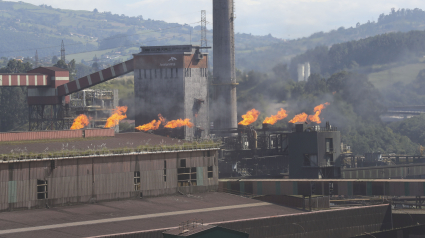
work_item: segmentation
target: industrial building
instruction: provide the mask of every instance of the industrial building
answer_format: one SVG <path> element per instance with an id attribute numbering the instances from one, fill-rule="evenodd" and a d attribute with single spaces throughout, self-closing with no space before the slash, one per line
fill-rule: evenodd
<path id="1" fill-rule="evenodd" d="M 206 138 L 209 134 L 209 116 L 208 77 L 208 54 L 201 52 L 201 47 L 190 45 L 182 45 L 180 46 L 163 46 L 141 47 L 141 52 L 134 55 L 134 62 L 135 78 L 134 82 L 136 117 L 136 125 L 143 125 L 157 119 L 159 114 L 170 120 L 181 119 L 189 119 L 194 124 L 193 128 L 185 127 L 181 129 L 181 134 L 174 136 L 184 139 L 190 140 L 196 138 Z"/>
<path id="2" fill-rule="evenodd" d="M 304 124 L 300 124 L 296 125 L 294 133 L 289 134 L 288 138 L 289 142 L 288 153 L 289 151 L 289 178 L 304 178 L 308 179 L 327 178 L 337 178 L 341 176 L 340 171 L 340 167 L 336 166 L 336 161 L 339 157 L 341 153 L 341 138 L 340 133 L 327 122 L 326 127 L 314 126 L 309 128 Z"/>
<path id="3" fill-rule="evenodd" d="M 213 0 L 214 47 L 213 78 L 208 80 L 209 60 L 205 45 L 141 46 L 141 51 L 126 61 L 70 82 L 68 71 L 53 67 L 40 67 L 23 74 L 0 74 L 0 86 L 28 86 L 30 132 L 0 133 L 0 237 L 132 237 L 145 238 L 182 237 L 248 237 L 252 238 L 297 237 L 353 237 L 366 234 L 388 232 L 406 235 L 404 228 L 419 229 L 425 222 L 394 213 L 388 197 L 405 196 L 407 200 L 416 199 L 416 206 L 421 208 L 425 194 L 425 180 L 404 180 L 425 175 L 425 164 L 364 168 L 342 168 L 350 155 L 344 153 L 340 132 L 327 121 L 325 128 L 314 124 L 289 124 L 280 129 L 265 122 L 261 129 L 237 124 L 237 85 L 235 67 L 235 4 L 233 0 Z M 172 128 L 161 128 L 139 133 L 117 133 L 117 129 L 100 129 L 113 108 L 118 107 L 118 91 L 94 90 L 90 87 L 126 74 L 134 71 L 135 117 L 136 127 L 157 120 L 160 114 L 168 120 L 186 119 L 195 125 Z M 355 207 L 337 207 L 334 199 L 361 200 L 363 196 L 380 196 L 376 204 L 361 204 Z M 72 121 L 80 113 L 93 118 L 89 126 L 80 130 L 68 130 Z M 298 81 L 307 81 L 310 75 L 310 63 L 298 65 Z M 353 158 L 350 163 L 357 166 L 360 161 Z M 203 30 L 207 27 L 203 12 Z M 215 141 L 202 140 L 212 137 Z M 238 178 L 218 179 L 233 176 Z"/>
<path id="4" fill-rule="evenodd" d="M 341 154 L 341 137 L 339 132 L 336 127 L 332 127 L 328 121 L 325 127 L 303 124 L 296 124 L 292 129 L 276 128 L 264 123 L 262 129 L 255 129 L 251 127 L 240 126 L 236 129 L 223 130 L 228 132 L 239 136 L 223 138 L 224 144 L 221 149 L 220 165 L 220 177 L 223 178 L 234 176 L 263 176 L 282 177 L 285 173 L 291 178 L 307 178 L 311 179 L 318 178 L 338 178 L 341 176 L 339 159 Z M 222 130 L 212 130 L 212 133 L 222 133 Z"/>
<path id="5" fill-rule="evenodd" d="M 118 90 L 98 90 L 86 89 L 70 95 L 69 113 L 69 118 L 65 118 L 70 122 L 79 115 L 83 114 L 90 118 L 91 118 L 88 128 L 103 128 L 107 120 L 111 115 L 113 110 L 118 106 L 119 98 Z M 119 125 L 113 127 L 118 134 L 119 131 Z"/>
<path id="6" fill-rule="evenodd" d="M 181 193 L 190 193 L 212 191 L 217 190 L 218 180 L 217 149 L 212 145 L 185 146 L 171 138 L 163 137 L 145 133 L 131 133 L 105 137 L 104 130 L 89 130 L 83 131 L 87 138 L 81 138 L 82 131 L 71 131 L 67 134 L 62 133 L 62 138 L 67 138 L 66 144 L 61 141 L 24 141 L 12 143 L 2 142 L 0 149 L 3 158 L 0 162 L 0 211 L 9 211 L 17 209 L 41 208 L 54 206 L 98 201 L 166 195 Z M 13 139 L 15 133 L 5 133 Z M 76 139 L 75 133 L 79 134 L 80 139 Z"/>

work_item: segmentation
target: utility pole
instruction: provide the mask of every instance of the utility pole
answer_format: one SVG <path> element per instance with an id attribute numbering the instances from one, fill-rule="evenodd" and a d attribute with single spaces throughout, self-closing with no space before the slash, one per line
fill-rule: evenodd
<path id="1" fill-rule="evenodd" d="M 203 50 L 206 50 L 203 52 L 207 52 L 208 50 L 209 49 L 204 49 L 206 48 L 208 44 L 207 43 L 207 27 L 206 14 L 206 10 L 202 10 L 201 13 L 201 48 L 204 48 Z"/>
<path id="2" fill-rule="evenodd" d="M 65 48 L 63 40 L 62 39 L 61 48 L 61 59 L 65 64 Z"/>

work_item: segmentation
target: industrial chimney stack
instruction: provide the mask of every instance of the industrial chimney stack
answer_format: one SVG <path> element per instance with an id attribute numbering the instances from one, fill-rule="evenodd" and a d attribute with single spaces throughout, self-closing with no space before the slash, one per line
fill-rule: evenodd
<path id="1" fill-rule="evenodd" d="M 234 22 L 235 18 L 234 4 L 234 0 L 213 0 L 213 54 L 214 58 L 213 63 L 213 75 L 214 73 L 213 85 L 214 89 L 213 94 L 213 104 L 211 116 L 214 123 L 214 129 L 237 128 L 237 105 L 236 88 L 235 53 Z"/>

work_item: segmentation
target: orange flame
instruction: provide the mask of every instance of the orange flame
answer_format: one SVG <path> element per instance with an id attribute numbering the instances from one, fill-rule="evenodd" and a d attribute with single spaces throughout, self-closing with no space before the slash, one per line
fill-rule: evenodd
<path id="1" fill-rule="evenodd" d="M 301 122 L 303 123 L 307 121 L 308 115 L 306 113 L 302 113 L 298 115 L 297 115 L 290 121 L 288 122 L 291 123 L 295 123 L 293 124 Z"/>
<path id="2" fill-rule="evenodd" d="M 254 109 L 251 110 L 247 112 L 248 113 L 242 116 L 242 118 L 245 119 L 237 124 L 241 125 L 245 125 L 245 126 L 249 125 L 253 123 L 257 120 L 260 113 L 258 110 Z"/>
<path id="3" fill-rule="evenodd" d="M 319 105 L 314 108 L 315 114 L 308 117 L 309 121 L 314 122 L 318 124 L 322 123 L 321 122 L 320 115 L 322 111 L 322 110 L 326 108 L 326 106 L 328 106 L 331 104 L 327 102 L 327 103 Z"/>
<path id="4" fill-rule="evenodd" d="M 190 128 L 193 128 L 194 126 L 194 124 L 190 122 L 190 119 L 180 119 L 172 121 L 171 121 L 166 124 L 165 127 L 166 128 L 174 129 L 174 128 L 186 126 Z"/>
<path id="5" fill-rule="evenodd" d="M 69 129 L 74 130 L 83 129 L 84 127 L 89 125 L 89 119 L 86 115 L 82 114 L 75 118 L 72 127 Z"/>
<path id="6" fill-rule="evenodd" d="M 113 114 L 112 116 L 108 118 L 106 123 L 105 128 L 110 128 L 114 127 L 120 123 L 118 122 L 126 118 L 127 118 L 126 114 L 128 107 L 124 106 L 121 107 L 117 107 L 117 108 L 113 110 Z"/>
<path id="7" fill-rule="evenodd" d="M 160 114 L 158 115 L 159 119 L 160 120 L 154 120 L 150 123 L 137 127 L 136 126 L 136 130 L 142 131 L 157 130 L 158 130 L 160 125 L 165 123 L 165 118 Z"/>
<path id="8" fill-rule="evenodd" d="M 286 111 L 282 108 L 281 109 L 278 113 L 279 114 L 269 117 L 268 117 L 264 120 L 263 124 L 267 124 L 274 125 L 277 121 L 282 120 L 288 116 Z"/>

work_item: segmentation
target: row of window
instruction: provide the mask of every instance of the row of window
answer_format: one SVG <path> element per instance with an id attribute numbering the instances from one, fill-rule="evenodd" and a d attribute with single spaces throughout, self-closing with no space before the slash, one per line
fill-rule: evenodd
<path id="1" fill-rule="evenodd" d="M 178 78 L 178 74 L 179 72 L 178 68 L 172 69 L 174 68 L 170 68 L 168 69 L 139 69 L 139 79 L 156 79 L 160 78 L 161 79 L 165 79 Z"/>
<path id="2" fill-rule="evenodd" d="M 186 165 L 186 159 L 181 159 L 180 162 L 180 168 L 178 168 L 177 173 L 177 179 L 178 185 L 179 187 L 186 186 L 196 186 L 197 184 L 197 168 L 195 167 L 191 167 L 187 168 Z M 134 171 L 134 187 L 135 191 L 139 191 L 141 186 L 140 171 L 136 171 L 135 173 Z M 168 181 L 167 180 L 167 161 L 164 160 L 163 179 L 164 182 Z M 213 166 L 209 166 L 207 169 L 207 174 L 208 178 L 212 178 L 214 177 L 213 170 Z"/>
<path id="3" fill-rule="evenodd" d="M 169 69 L 163 68 L 165 69 L 139 69 L 139 79 L 167 79 L 178 78 L 179 71 L 178 68 L 167 68 Z M 187 77 L 192 77 L 192 68 L 185 68 L 184 71 L 184 76 Z M 202 68 L 200 69 L 201 73 L 201 77 L 207 77 L 208 72 L 206 68 Z"/>
<path id="4" fill-rule="evenodd" d="M 182 158 L 181 162 L 181 168 L 178 169 L 178 186 L 197 186 L 197 171 L 196 167 L 190 168 L 186 168 L 186 160 Z M 48 199 L 48 180 L 37 180 L 37 199 Z M 134 171 L 134 191 L 140 191 L 141 187 L 141 177 L 140 171 Z M 163 181 L 166 182 L 167 180 L 167 161 L 164 161 L 163 177 Z M 208 178 L 213 178 L 213 165 L 208 168 Z"/>

